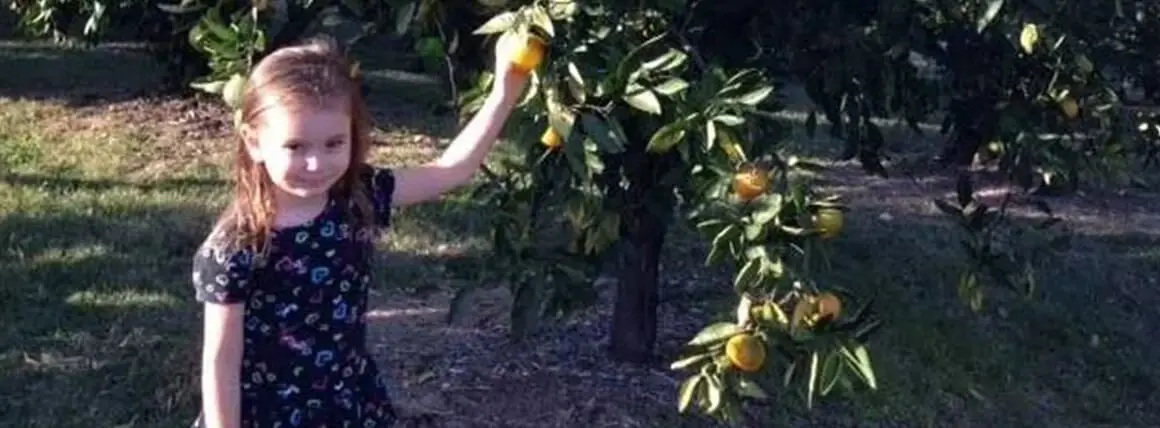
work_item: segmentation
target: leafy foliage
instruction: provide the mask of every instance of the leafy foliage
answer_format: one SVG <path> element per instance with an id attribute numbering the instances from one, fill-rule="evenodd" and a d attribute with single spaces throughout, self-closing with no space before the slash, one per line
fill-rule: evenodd
<path id="1" fill-rule="evenodd" d="M 828 242 L 841 236 L 841 200 L 813 189 L 809 177 L 826 171 L 785 148 L 790 124 L 779 113 L 776 80 L 801 83 L 815 106 L 804 125 L 811 135 L 822 129 L 845 143 L 839 160 L 856 160 L 872 175 L 907 173 L 904 159 L 892 152 L 882 121 L 899 120 L 920 134 L 924 123 L 937 123 L 944 142 L 937 164 L 956 175 L 956 195 L 933 202 L 958 228 L 964 262 L 957 289 L 971 308 L 982 308 L 988 285 L 1005 287 L 1029 296 L 1037 291 L 1036 269 L 1068 243 L 1045 198 L 1080 188 L 1088 179 L 1109 176 L 1146 186 L 1126 165 L 1154 166 L 1160 149 L 1160 118 L 1135 105 L 1157 97 L 1156 27 L 1160 22 L 1160 5 L 1144 1 L 986 0 L 675 1 L 547 0 L 453 2 L 434 0 L 266 1 L 184 0 L 180 3 L 11 0 L 24 30 L 62 40 L 78 33 L 88 40 L 99 40 L 112 25 L 142 25 L 167 38 L 165 52 L 182 52 L 169 60 L 205 64 L 190 80 L 195 88 L 234 100 L 244 74 L 264 54 L 311 31 L 342 32 L 347 43 L 384 30 L 407 38 L 429 69 L 444 68 L 463 113 L 475 111 L 490 85 L 488 44 L 503 35 L 534 34 L 548 42 L 548 56 L 535 73 L 508 135 L 521 155 L 502 164 L 475 193 L 494 207 L 495 262 L 513 284 L 513 334 L 524 335 L 546 317 L 564 315 L 594 300 L 592 281 L 604 261 L 620 258 L 621 285 L 638 291 L 640 320 L 656 320 L 647 308 L 656 285 L 656 252 L 671 221 L 688 221 L 711 247 L 706 263 L 728 263 L 735 271 L 730 286 L 738 295 L 737 323 L 713 323 L 691 340 L 685 356 L 672 368 L 692 371 L 677 397 L 680 409 L 694 407 L 727 420 L 739 419 L 742 400 L 768 398 L 775 387 L 800 386 L 808 405 L 838 388 L 877 387 L 866 340 L 880 324 L 858 291 L 818 282 L 832 256 Z M 729 359 L 728 342 L 742 333 L 759 339 L 773 357 L 756 372 L 741 370 Z M 996 203 L 980 197 L 972 170 L 988 169 L 1022 192 Z M 1007 216 L 1016 197 L 1037 206 L 1047 219 L 1029 226 Z M 615 315 L 613 338 L 636 327 Z M 645 351 L 655 338 L 645 332 L 635 337 Z M 848 313 L 834 307 L 858 307 Z"/>

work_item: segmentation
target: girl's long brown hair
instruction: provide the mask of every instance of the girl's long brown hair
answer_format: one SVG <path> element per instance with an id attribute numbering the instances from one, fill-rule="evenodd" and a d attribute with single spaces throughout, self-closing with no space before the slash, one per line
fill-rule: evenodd
<path id="1" fill-rule="evenodd" d="M 239 128 L 261 126 L 263 112 L 275 105 L 297 107 L 346 106 L 351 119 L 350 166 L 331 191 L 339 201 L 344 201 L 357 230 L 368 226 L 372 214 L 370 201 L 360 177 L 370 144 L 370 118 L 361 93 L 361 77 L 346 56 L 331 38 L 318 37 L 302 43 L 277 49 L 262 59 L 254 68 L 246 82 L 241 101 Z M 233 176 L 235 184 L 233 199 L 217 221 L 211 241 L 217 246 L 232 249 L 250 248 L 260 255 L 266 254 L 277 208 L 274 198 L 273 185 L 263 164 L 252 162 L 245 138 L 240 134 L 237 139 Z"/>

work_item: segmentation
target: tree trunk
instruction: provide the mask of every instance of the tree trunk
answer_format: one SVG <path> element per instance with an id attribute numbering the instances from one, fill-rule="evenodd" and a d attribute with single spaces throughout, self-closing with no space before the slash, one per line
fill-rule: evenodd
<path id="1" fill-rule="evenodd" d="M 615 359 L 626 362 L 643 363 L 652 361 L 657 334 L 657 309 L 659 298 L 659 260 L 667 228 L 667 221 L 653 220 L 641 209 L 632 216 L 638 219 L 635 227 L 628 229 L 624 237 L 618 272 L 617 290 L 612 319 L 610 352 Z"/>

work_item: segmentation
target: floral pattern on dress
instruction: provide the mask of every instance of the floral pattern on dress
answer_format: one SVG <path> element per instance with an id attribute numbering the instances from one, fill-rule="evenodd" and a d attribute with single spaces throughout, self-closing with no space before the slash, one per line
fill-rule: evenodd
<path id="1" fill-rule="evenodd" d="M 332 196 L 322 212 L 306 223 L 273 231 L 268 254 L 260 262 L 252 250 L 224 251 L 207 239 L 194 257 L 192 278 L 198 302 L 244 303 L 244 348 L 241 367 L 241 403 L 243 426 L 257 428 L 309 427 L 344 428 L 371 428 L 391 426 L 398 420 L 382 375 L 366 348 L 365 337 L 368 288 L 372 280 L 371 261 L 374 249 L 370 230 L 357 230 L 353 222 L 347 219 L 345 204 Z M 368 167 L 361 175 L 373 205 L 375 228 L 389 227 L 394 178 L 391 169 Z"/>

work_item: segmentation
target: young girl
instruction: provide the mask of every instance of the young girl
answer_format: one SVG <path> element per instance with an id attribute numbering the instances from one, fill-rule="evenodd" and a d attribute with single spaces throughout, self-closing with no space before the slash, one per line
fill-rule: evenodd
<path id="1" fill-rule="evenodd" d="M 365 317 L 375 231 L 389 227 L 392 207 L 430 200 L 469 181 L 493 145 L 527 81 L 527 75 L 512 70 L 503 54 L 497 55 L 495 84 L 485 103 L 437 161 L 394 170 L 366 165 L 369 137 L 369 119 L 352 66 L 332 41 L 320 39 L 300 45 L 282 48 L 268 55 L 252 70 L 243 95 L 234 176 L 236 182 L 234 198 L 194 257 L 192 278 L 198 300 L 204 303 L 204 338 L 201 368 L 202 408 L 199 425 L 206 428 L 349 427 L 389 427 L 398 419 L 365 341 Z"/>

